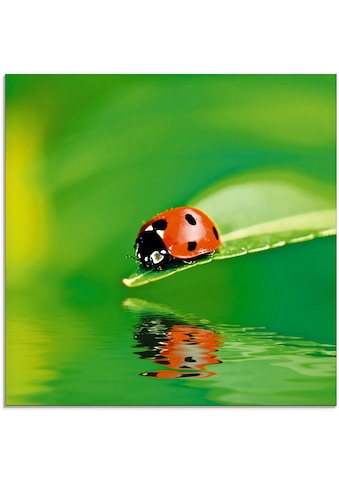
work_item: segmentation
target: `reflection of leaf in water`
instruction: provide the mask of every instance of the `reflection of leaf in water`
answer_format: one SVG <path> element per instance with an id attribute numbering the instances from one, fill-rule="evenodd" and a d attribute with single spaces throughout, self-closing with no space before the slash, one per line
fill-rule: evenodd
<path id="1" fill-rule="evenodd" d="M 336 404 L 336 350 L 335 345 L 323 344 L 304 340 L 298 337 L 282 336 L 272 332 L 260 331 L 255 328 L 240 328 L 223 326 L 228 338 L 218 353 L 224 365 L 218 367 L 218 372 L 213 378 L 213 383 L 207 391 L 213 395 L 213 401 L 223 405 L 259 405 L 263 406 L 274 405 L 280 406 L 289 405 L 320 405 L 331 406 Z"/>
<path id="2" fill-rule="evenodd" d="M 287 336 L 281 336 L 274 332 L 260 331 L 255 328 L 239 329 L 233 328 L 228 330 L 227 349 L 227 353 L 223 360 L 230 362 L 235 362 L 247 360 L 275 360 L 270 365 L 284 366 L 294 370 L 296 372 L 304 375 L 323 376 L 328 376 L 333 374 L 333 358 L 336 354 L 335 345 L 306 341 L 299 337 Z"/>
<path id="3" fill-rule="evenodd" d="M 181 271 L 214 261 L 281 247 L 287 244 L 309 241 L 315 238 L 336 235 L 336 229 L 335 190 L 330 186 L 291 172 L 286 172 L 269 170 L 267 171 L 253 172 L 239 176 L 230 177 L 219 182 L 190 201 L 188 205 L 196 207 L 204 211 L 216 222 L 222 235 L 222 247 L 212 255 L 191 264 L 169 269 L 162 271 L 144 270 L 139 268 L 130 277 L 123 280 L 124 284 L 131 287 L 143 285 L 166 277 Z"/>
<path id="4" fill-rule="evenodd" d="M 142 299 L 136 298 L 128 298 L 123 301 L 122 305 L 125 309 L 133 313 L 141 315 L 146 315 L 150 317 L 154 316 L 155 317 L 159 316 L 162 318 L 181 320 L 188 323 L 192 323 L 205 324 L 210 322 L 205 319 L 201 319 L 191 314 L 187 314 L 185 315 L 175 311 L 165 305 L 160 304 L 146 301 Z"/>
<path id="5" fill-rule="evenodd" d="M 322 344 L 317 342 L 305 340 L 301 337 L 280 335 L 275 332 L 268 331 L 265 327 L 248 327 L 232 324 L 205 322 L 206 328 L 214 331 L 216 335 L 221 336 L 217 354 L 222 364 L 214 368 L 215 372 L 205 385 L 201 379 L 199 384 L 188 384 L 200 387 L 205 387 L 213 402 L 226 405 L 334 405 L 336 401 L 336 348 L 334 344 Z M 167 318 L 171 321 L 175 321 L 175 312 L 165 306 L 153 304 L 140 299 L 129 299 L 124 302 L 124 306 L 140 316 L 147 314 L 152 318 Z M 199 319 L 189 316 L 187 320 L 199 322 Z"/>

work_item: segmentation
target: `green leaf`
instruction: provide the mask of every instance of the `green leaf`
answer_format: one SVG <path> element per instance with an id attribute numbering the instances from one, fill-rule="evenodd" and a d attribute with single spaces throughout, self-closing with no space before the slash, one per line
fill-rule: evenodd
<path id="1" fill-rule="evenodd" d="M 209 262 L 281 247 L 287 244 L 309 241 L 317 237 L 336 235 L 336 200 L 335 187 L 289 171 L 264 170 L 226 178 L 212 186 L 187 203 L 188 206 L 196 207 L 204 211 L 215 221 L 222 235 L 222 246 L 213 254 L 201 260 L 175 268 L 162 271 L 143 270 L 140 268 L 128 278 L 123 279 L 123 283 L 130 287 L 140 286 Z"/>

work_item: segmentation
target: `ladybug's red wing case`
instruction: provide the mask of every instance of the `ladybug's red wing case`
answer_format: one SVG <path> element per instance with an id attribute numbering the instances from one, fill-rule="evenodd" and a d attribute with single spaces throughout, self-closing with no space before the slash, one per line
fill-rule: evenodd
<path id="1" fill-rule="evenodd" d="M 137 258 L 145 269 L 156 269 L 161 270 L 173 264 L 189 262 L 201 256 L 212 253 L 221 245 L 219 232 L 213 221 L 204 213 L 198 209 L 187 207 L 179 207 L 159 214 L 142 226 L 137 236 L 135 245 Z"/>
<path id="2" fill-rule="evenodd" d="M 213 252 L 220 246 L 220 236 L 215 224 L 208 216 L 198 209 L 187 207 L 181 207 L 164 213 L 168 220 L 168 226 L 163 238 L 168 251 L 173 257 L 181 259 L 190 259 Z"/>

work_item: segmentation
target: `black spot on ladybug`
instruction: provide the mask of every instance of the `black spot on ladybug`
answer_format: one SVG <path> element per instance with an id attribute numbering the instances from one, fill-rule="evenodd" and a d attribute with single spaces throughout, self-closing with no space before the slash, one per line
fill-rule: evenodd
<path id="1" fill-rule="evenodd" d="M 152 226 L 154 230 L 165 230 L 167 227 L 167 221 L 165 220 L 160 220 L 153 222 Z"/>
<path id="2" fill-rule="evenodd" d="M 196 220 L 191 214 L 187 214 L 186 213 L 185 218 L 189 224 L 194 225 L 196 225 Z"/>
<path id="3" fill-rule="evenodd" d="M 219 240 L 219 236 L 217 231 L 215 227 L 213 225 L 213 232 L 217 240 Z"/>
<path id="4" fill-rule="evenodd" d="M 187 246 L 189 251 L 192 251 L 196 249 L 197 243 L 194 241 L 190 242 L 188 242 L 188 246 Z"/>

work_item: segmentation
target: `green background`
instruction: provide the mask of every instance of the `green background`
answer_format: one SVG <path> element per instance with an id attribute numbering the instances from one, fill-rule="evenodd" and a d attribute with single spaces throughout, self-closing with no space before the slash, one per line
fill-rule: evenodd
<path id="1" fill-rule="evenodd" d="M 120 281 L 134 271 L 136 263 L 125 254 L 133 254 L 133 243 L 141 223 L 159 212 L 185 203 L 211 184 L 227 176 L 265 167 L 298 171 L 330 184 L 335 190 L 336 116 L 336 76 L 330 75 L 6 75 L 6 404 L 11 405 L 312 405 L 335 403 L 335 239 L 328 238 L 198 267 L 142 288 L 128 289 Z M 161 368 L 158 364 L 135 355 L 135 330 L 140 321 L 140 312 L 127 311 L 124 302 L 131 297 L 145 300 L 150 307 L 160 304 L 184 317 L 192 315 L 223 338 L 217 356 L 223 363 L 208 368 L 217 374 L 205 379 L 162 380 L 145 378 L 138 374 Z"/>

